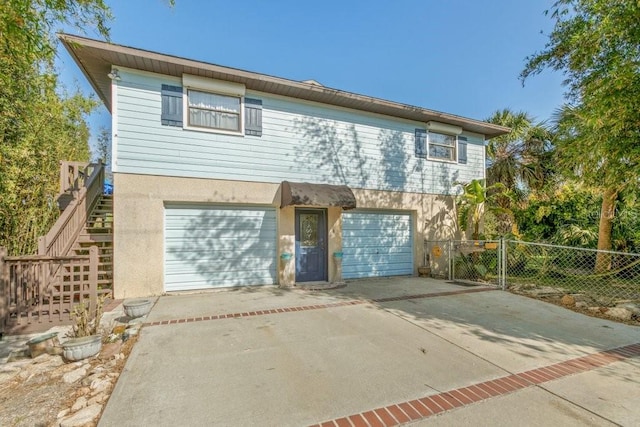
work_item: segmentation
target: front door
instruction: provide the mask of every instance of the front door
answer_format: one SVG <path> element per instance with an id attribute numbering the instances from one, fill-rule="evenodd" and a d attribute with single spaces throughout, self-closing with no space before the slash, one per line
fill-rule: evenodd
<path id="1" fill-rule="evenodd" d="M 296 282 L 323 281 L 327 281 L 327 243 L 326 210 L 320 209 L 296 209 L 295 213 L 296 269 Z"/>

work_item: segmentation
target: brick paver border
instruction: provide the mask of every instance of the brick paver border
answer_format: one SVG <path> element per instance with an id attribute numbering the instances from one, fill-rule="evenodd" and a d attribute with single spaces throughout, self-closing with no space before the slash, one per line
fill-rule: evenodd
<path id="1" fill-rule="evenodd" d="M 640 343 L 629 345 L 576 358 L 543 367 L 505 376 L 409 401 L 370 410 L 317 424 L 311 427 L 382 427 L 397 426 L 408 422 L 430 417 L 434 415 L 495 397 L 508 394 L 518 390 L 591 370 L 634 357 L 640 356 Z M 370 299 L 357 299 L 321 304 L 289 307 L 177 319 L 143 323 L 143 326 L 154 326 L 266 315 L 323 309 L 366 304 L 439 297 L 481 292 L 496 290 L 496 288 L 478 287 L 478 288 Z"/>
<path id="2" fill-rule="evenodd" d="M 150 322 L 144 323 L 143 326 L 153 326 L 204 321 L 232 318 L 248 317 L 284 313 L 322 309 L 371 303 L 377 303 L 416 299 L 439 297 L 455 295 L 491 291 L 496 290 L 496 288 L 480 287 L 478 288 L 440 292 L 423 294 L 419 294 L 391 297 L 372 299 L 359 299 L 312 305 L 287 307 L 272 309 L 233 313 L 178 319 Z"/>
<path id="3" fill-rule="evenodd" d="M 426 418 L 444 412 L 469 405 L 473 403 L 508 394 L 518 390 L 591 370 L 634 357 L 640 356 L 640 343 L 625 346 L 576 358 L 550 365 L 470 385 L 462 388 L 451 390 L 417 399 L 370 410 L 317 424 L 311 427 L 334 427 L 338 426 L 357 427 L 384 427 L 401 425 L 408 422 Z"/>

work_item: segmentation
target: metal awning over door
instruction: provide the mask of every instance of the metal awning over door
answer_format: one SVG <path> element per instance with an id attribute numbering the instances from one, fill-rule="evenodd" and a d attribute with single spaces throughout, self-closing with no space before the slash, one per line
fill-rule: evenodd
<path id="1" fill-rule="evenodd" d="M 292 205 L 301 206 L 334 207 L 340 207 L 347 210 L 356 208 L 356 200 L 354 194 L 348 186 L 342 185 L 317 184 L 305 183 L 297 183 L 286 181 L 281 182 L 281 208 Z"/>

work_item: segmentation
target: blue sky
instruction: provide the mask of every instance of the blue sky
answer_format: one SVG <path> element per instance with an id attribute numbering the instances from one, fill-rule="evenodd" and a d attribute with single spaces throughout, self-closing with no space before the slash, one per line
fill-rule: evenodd
<path id="1" fill-rule="evenodd" d="M 325 0 L 321 1 L 265 0 L 222 1 L 216 0 L 177 0 L 172 9 L 166 0 L 107 1 L 115 17 L 111 25 L 111 42 L 295 80 L 315 79 L 325 86 L 482 120 L 498 109 L 525 110 L 538 120 L 547 120 L 563 100 L 562 74 L 547 72 L 530 78 L 523 87 L 518 78 L 527 56 L 543 48 L 553 23 L 543 12 L 551 6 L 554 0 L 368 0 Z M 75 82 L 89 94 L 92 90 L 67 53 L 61 51 L 59 63 L 63 82 Z M 101 125 L 109 128 L 110 116 L 103 106 L 90 119 L 93 135 Z"/>

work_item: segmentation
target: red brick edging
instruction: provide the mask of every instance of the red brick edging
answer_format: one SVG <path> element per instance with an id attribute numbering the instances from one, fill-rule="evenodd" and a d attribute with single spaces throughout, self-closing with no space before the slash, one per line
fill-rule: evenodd
<path id="1" fill-rule="evenodd" d="M 604 351 L 539 368 L 490 380 L 465 387 L 440 393 L 409 401 L 374 409 L 361 413 L 351 415 L 317 424 L 311 427 L 334 427 L 338 426 L 355 427 L 382 427 L 395 426 L 425 418 L 457 408 L 494 397 L 505 395 L 518 390 L 591 370 L 630 358 L 640 356 L 640 343 Z"/>
<path id="2" fill-rule="evenodd" d="M 441 292 L 425 294 L 410 295 L 373 299 L 341 301 L 339 302 L 313 305 L 292 307 L 286 307 L 274 309 L 260 310 L 245 312 L 195 317 L 194 318 L 176 319 L 144 323 L 143 326 L 154 326 L 171 324 L 195 322 L 233 318 L 247 317 L 274 314 L 321 309 L 370 303 L 376 303 L 435 297 L 447 296 L 470 293 L 482 292 L 495 290 L 497 288 L 483 288 L 466 289 L 462 290 Z"/>
<path id="3" fill-rule="evenodd" d="M 509 375 L 491 380 L 405 402 L 374 409 L 317 424 L 311 427 L 361 427 L 382 427 L 395 426 L 421 419 L 487 399 L 508 394 L 518 390 L 598 368 L 619 361 L 640 356 L 640 343 L 604 351 L 547 366 Z M 248 317 L 355 305 L 447 296 L 489 291 L 497 289 L 484 287 L 469 289 L 363 300 L 350 300 L 331 303 L 233 313 L 144 323 L 143 327 L 233 318 Z"/>

